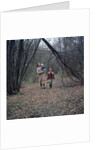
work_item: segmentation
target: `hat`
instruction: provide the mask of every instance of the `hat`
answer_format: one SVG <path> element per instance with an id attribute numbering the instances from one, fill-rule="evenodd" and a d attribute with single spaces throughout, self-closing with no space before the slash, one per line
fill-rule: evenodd
<path id="1" fill-rule="evenodd" d="M 41 66 L 44 66 L 44 64 L 41 64 Z"/>

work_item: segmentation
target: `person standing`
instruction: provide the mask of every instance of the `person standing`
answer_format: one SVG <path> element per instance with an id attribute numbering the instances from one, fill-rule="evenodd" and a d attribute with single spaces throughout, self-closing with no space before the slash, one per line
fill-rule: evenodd
<path id="1" fill-rule="evenodd" d="M 40 84 L 40 87 L 42 87 L 42 83 L 41 72 L 41 66 L 40 62 L 38 62 L 37 67 L 37 77 Z"/>
<path id="2" fill-rule="evenodd" d="M 53 73 L 52 68 L 49 68 L 49 71 L 47 75 L 47 80 L 49 80 L 49 88 L 52 88 L 52 85 L 55 78 L 54 71 Z"/>

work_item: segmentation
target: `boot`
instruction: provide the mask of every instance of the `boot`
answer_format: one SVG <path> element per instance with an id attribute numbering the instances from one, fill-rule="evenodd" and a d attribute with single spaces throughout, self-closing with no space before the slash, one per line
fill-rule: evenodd
<path id="1" fill-rule="evenodd" d="M 52 84 L 51 83 L 49 87 L 52 88 Z"/>
<path id="2" fill-rule="evenodd" d="M 42 88 L 42 83 L 40 83 L 40 87 Z"/>
<path id="3" fill-rule="evenodd" d="M 45 84 L 43 84 L 43 89 L 45 89 Z"/>

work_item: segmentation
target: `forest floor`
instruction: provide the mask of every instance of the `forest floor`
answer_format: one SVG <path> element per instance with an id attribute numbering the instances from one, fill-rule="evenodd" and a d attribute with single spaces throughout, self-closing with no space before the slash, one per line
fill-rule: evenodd
<path id="1" fill-rule="evenodd" d="M 84 112 L 84 87 L 81 85 L 72 86 L 66 87 L 62 86 L 61 82 L 60 81 L 56 79 L 53 84 L 53 88 L 51 89 L 49 89 L 49 85 L 47 83 L 46 88 L 47 89 L 41 89 L 39 85 L 39 83 L 28 84 L 24 84 L 20 90 L 20 91 L 18 94 L 10 96 L 7 96 L 7 118 L 8 120 L 12 119 L 31 118 L 41 117 L 54 116 L 68 115 L 79 114 L 83 114 Z"/>

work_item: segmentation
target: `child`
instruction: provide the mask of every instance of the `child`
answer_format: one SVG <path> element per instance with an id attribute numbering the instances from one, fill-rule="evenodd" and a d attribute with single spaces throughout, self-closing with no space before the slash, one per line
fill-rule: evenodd
<path id="1" fill-rule="evenodd" d="M 52 88 L 52 84 L 54 79 L 55 79 L 54 73 L 52 72 L 52 68 L 49 68 L 49 71 L 47 76 L 47 80 L 49 80 L 49 87 Z"/>
<path id="2" fill-rule="evenodd" d="M 43 65 L 45 64 L 41 64 L 41 71 L 45 72 L 46 70 L 45 66 Z"/>

